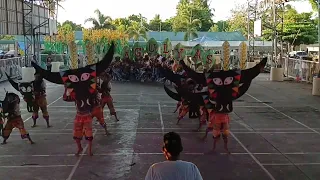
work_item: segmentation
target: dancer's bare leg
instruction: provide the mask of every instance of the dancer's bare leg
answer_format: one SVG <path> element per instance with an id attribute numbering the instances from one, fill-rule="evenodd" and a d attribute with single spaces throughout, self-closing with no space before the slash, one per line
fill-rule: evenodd
<path id="1" fill-rule="evenodd" d="M 79 156 L 80 154 L 83 150 L 81 143 L 81 140 L 80 139 L 76 139 L 77 149 L 78 147 L 77 153 L 74 155 Z"/>
<path id="2" fill-rule="evenodd" d="M 88 148 L 88 154 L 91 156 L 93 156 L 92 149 L 92 140 L 89 140 L 88 145 L 89 145 Z"/>
<path id="3" fill-rule="evenodd" d="M 214 140 L 213 145 L 213 153 L 215 151 L 217 142 L 219 142 L 220 138 L 220 136 L 216 136 L 218 137 L 213 137 Z"/>

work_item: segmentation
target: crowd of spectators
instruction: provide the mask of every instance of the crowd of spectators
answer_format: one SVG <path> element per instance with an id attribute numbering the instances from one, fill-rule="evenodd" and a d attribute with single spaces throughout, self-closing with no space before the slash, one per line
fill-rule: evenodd
<path id="1" fill-rule="evenodd" d="M 134 60 L 128 59 L 122 59 L 120 62 L 120 59 L 115 59 L 117 60 L 113 61 L 109 69 L 109 74 L 111 74 L 114 81 L 130 81 L 151 82 L 163 82 L 165 79 L 163 74 L 162 74 L 160 69 L 163 67 L 171 67 L 174 62 L 172 59 L 163 57 L 161 56 L 150 57 L 146 54 L 145 56 L 139 59 Z"/>

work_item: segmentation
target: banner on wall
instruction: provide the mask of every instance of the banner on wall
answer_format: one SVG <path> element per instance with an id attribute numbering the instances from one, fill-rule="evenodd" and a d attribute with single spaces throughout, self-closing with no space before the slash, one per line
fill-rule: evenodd
<path id="1" fill-rule="evenodd" d="M 210 49 L 206 50 L 199 44 L 198 44 L 192 48 L 186 47 L 179 43 L 173 47 L 170 39 L 166 38 L 162 43 L 158 43 L 154 38 L 150 38 L 146 44 L 139 42 L 135 42 L 132 47 L 127 44 L 123 44 L 118 41 L 116 44 L 116 52 L 120 55 L 122 59 L 130 59 L 135 60 L 139 59 L 143 57 L 146 52 L 151 57 L 159 54 L 164 57 L 168 58 L 172 55 L 173 59 L 176 61 L 184 60 L 190 58 L 191 61 L 196 64 L 207 64 L 212 65 L 216 63 L 216 59 L 214 51 Z M 230 62 L 229 63 L 230 53 L 230 45 L 228 41 L 225 41 L 222 46 L 221 59 L 224 63 L 226 68 Z M 246 59 L 247 49 L 247 44 L 243 41 L 239 46 L 239 51 L 240 49 L 239 56 L 240 54 L 239 60 L 245 64 Z M 94 48 L 98 54 L 102 52 L 106 53 L 110 46 L 108 43 L 99 43 L 94 45 Z M 86 43 L 79 43 L 78 41 L 77 45 L 82 45 Z M 59 43 L 57 45 L 63 46 L 63 44 Z M 64 49 L 62 46 L 60 49 Z"/>
<path id="2" fill-rule="evenodd" d="M 123 46 L 122 54 L 121 58 L 122 56 L 122 59 L 131 59 L 132 58 L 132 54 L 129 46 L 125 46 L 124 48 Z"/>
<path id="3" fill-rule="evenodd" d="M 195 64 L 199 64 L 203 62 L 205 59 L 205 54 L 203 49 L 201 45 L 199 44 L 198 44 L 192 48 L 192 50 L 191 54 L 192 60 Z"/>
<path id="4" fill-rule="evenodd" d="M 144 49 L 142 45 L 138 42 L 134 43 L 134 45 L 132 49 L 133 56 L 134 60 L 135 60 L 139 59 L 143 57 Z"/>
<path id="5" fill-rule="evenodd" d="M 161 54 L 160 52 L 161 56 L 168 58 L 171 54 L 172 48 L 172 46 L 171 41 L 170 41 L 167 37 L 161 45 Z"/>
<path id="6" fill-rule="evenodd" d="M 214 51 L 209 49 L 209 51 L 208 49 L 205 53 L 204 65 L 205 64 L 211 65 L 216 64 L 214 56 Z"/>
<path id="7" fill-rule="evenodd" d="M 159 45 L 158 45 L 157 41 L 153 38 L 151 38 L 147 43 L 146 48 L 146 52 L 147 52 L 149 56 L 154 56 L 158 54 Z"/>
<path id="8" fill-rule="evenodd" d="M 178 61 L 183 60 L 184 60 L 186 54 L 186 50 L 184 46 L 182 45 L 180 44 L 182 43 L 178 43 L 174 48 L 173 53 L 173 58 Z"/>

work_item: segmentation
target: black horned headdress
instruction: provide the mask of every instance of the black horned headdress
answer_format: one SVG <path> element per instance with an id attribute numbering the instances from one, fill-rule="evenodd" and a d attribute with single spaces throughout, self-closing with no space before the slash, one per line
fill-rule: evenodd
<path id="1" fill-rule="evenodd" d="M 99 76 L 108 68 L 112 61 L 114 53 L 114 43 L 112 43 L 107 53 L 102 60 L 95 64 L 80 68 L 76 69 L 72 69 L 58 72 L 53 72 L 43 69 L 35 63 L 33 61 L 31 65 L 35 68 L 37 73 L 41 74 L 42 77 L 50 82 L 57 84 L 64 84 L 65 89 L 63 97 L 64 101 L 75 101 L 76 103 L 77 109 L 81 111 L 85 111 L 89 110 L 93 107 L 94 101 L 96 97 L 97 76 Z"/>
<path id="2" fill-rule="evenodd" d="M 188 97 L 189 96 L 201 96 L 205 105 L 206 109 L 209 111 L 213 110 L 219 113 L 229 113 L 233 111 L 233 106 L 231 102 L 237 99 L 244 95 L 249 88 L 253 79 L 257 76 L 262 72 L 267 62 L 267 58 L 263 58 L 257 65 L 252 68 L 241 70 L 238 69 L 225 71 L 221 70 L 216 71 L 212 70 L 205 73 L 198 73 L 189 68 L 182 60 L 181 63 L 188 76 L 192 78 L 196 83 L 202 85 L 206 91 L 195 93 L 189 93 Z"/>

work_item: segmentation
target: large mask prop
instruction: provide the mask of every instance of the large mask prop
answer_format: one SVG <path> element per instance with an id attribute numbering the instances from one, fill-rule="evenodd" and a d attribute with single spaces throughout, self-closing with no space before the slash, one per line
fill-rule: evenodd
<path id="1" fill-rule="evenodd" d="M 225 71 L 221 70 L 217 71 L 210 71 L 206 73 L 198 73 L 186 66 L 182 60 L 181 63 L 188 76 L 195 80 L 197 83 L 202 85 L 207 88 L 207 92 L 200 92 L 196 94 L 197 96 L 201 95 L 205 104 L 205 107 L 209 110 L 213 110 L 219 113 L 229 113 L 233 111 L 233 106 L 231 102 L 241 97 L 248 90 L 252 80 L 263 70 L 267 62 L 267 58 L 263 58 L 259 64 L 252 68 L 244 70 L 233 70 Z M 193 96 L 191 93 L 189 96 Z"/>
<path id="2" fill-rule="evenodd" d="M 24 99 L 27 104 L 27 108 L 28 112 L 32 112 L 34 111 L 33 107 L 34 107 L 35 100 L 34 93 L 33 81 L 31 82 L 18 82 L 18 83 L 14 81 L 6 74 L 7 78 L 10 83 L 15 89 L 21 93 Z"/>
<path id="3" fill-rule="evenodd" d="M 40 74 L 43 78 L 53 83 L 58 84 L 64 84 L 65 90 L 63 97 L 64 101 L 76 101 L 76 106 L 79 111 L 89 111 L 93 107 L 96 96 L 97 77 L 101 74 L 107 69 L 111 62 L 113 58 L 114 50 L 114 44 L 112 43 L 108 52 L 101 61 L 93 65 L 89 65 L 85 67 L 77 69 L 73 69 L 59 72 L 53 72 L 43 69 L 39 66 L 36 63 L 32 62 L 32 66 L 36 69 L 36 72 Z"/>
<path id="4" fill-rule="evenodd" d="M 3 101 L 0 101 L 0 105 L 1 113 L 2 115 L 8 113 L 12 112 L 10 111 L 15 111 L 16 104 L 19 104 L 20 102 L 20 98 L 17 94 L 13 93 L 6 92 L 6 95 Z"/>
<path id="5" fill-rule="evenodd" d="M 96 68 L 95 66 L 91 66 L 88 68 L 83 68 L 61 72 L 61 76 L 64 84 L 65 86 L 65 92 L 62 98 L 66 101 L 76 101 L 77 107 L 80 111 L 84 111 L 90 109 L 93 104 L 96 97 Z"/>
<path id="6" fill-rule="evenodd" d="M 200 114 L 199 109 L 201 104 L 202 106 L 203 102 L 203 100 L 201 103 L 201 96 L 187 96 L 191 93 L 195 93 L 195 88 L 198 86 L 195 81 L 190 78 L 189 79 L 183 71 L 182 71 L 178 74 L 173 73 L 171 70 L 163 68 L 162 72 L 167 80 L 169 80 L 175 84 L 175 88 L 177 92 L 177 93 L 174 92 L 165 86 L 164 87 L 165 91 L 168 95 L 168 96 L 177 101 L 186 101 L 189 105 L 189 118 L 193 119 L 194 118 L 199 118 Z M 200 97 L 200 102 L 199 100 Z"/>

